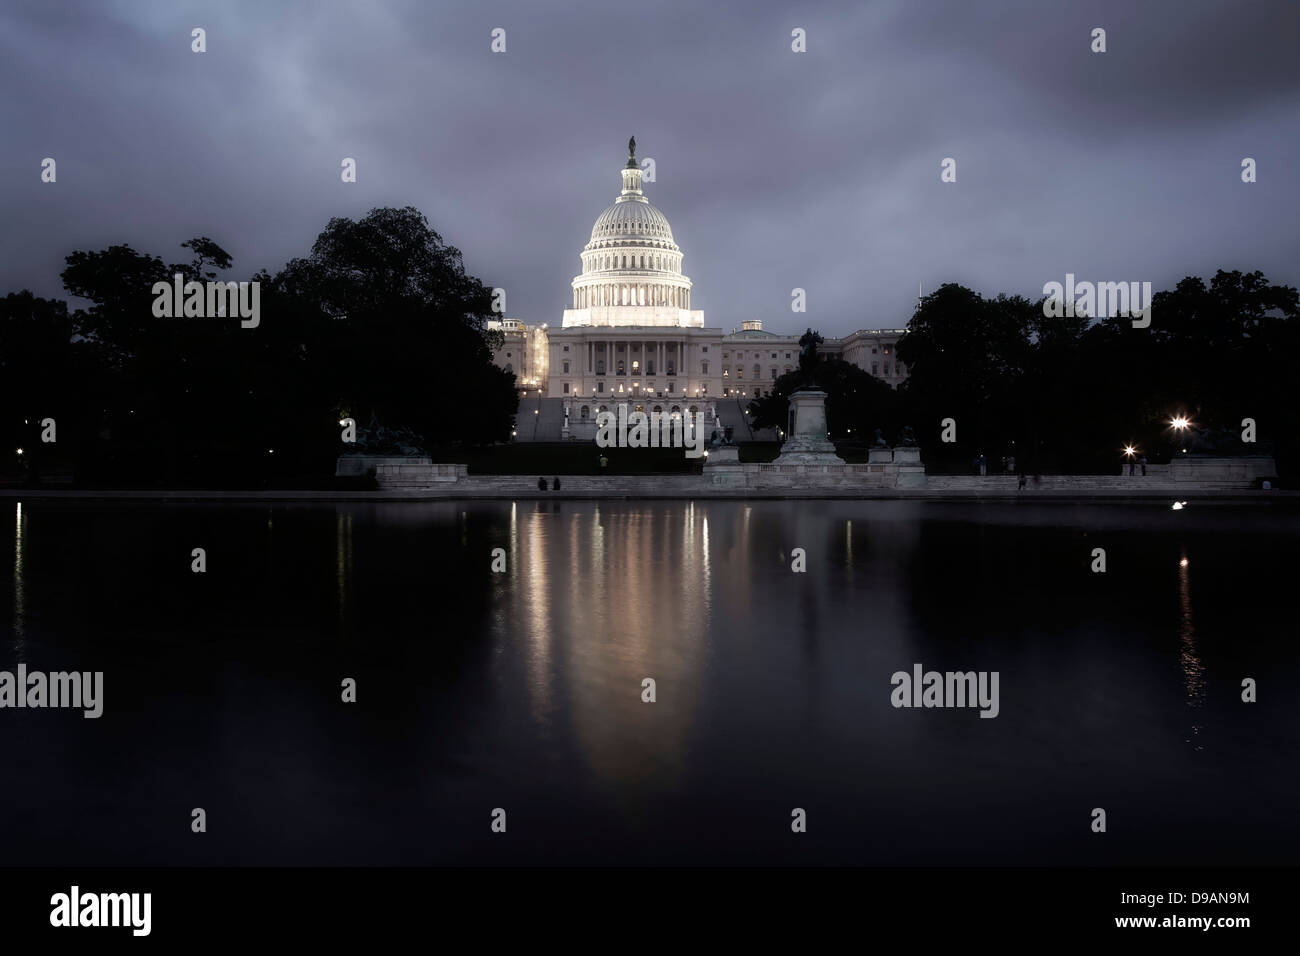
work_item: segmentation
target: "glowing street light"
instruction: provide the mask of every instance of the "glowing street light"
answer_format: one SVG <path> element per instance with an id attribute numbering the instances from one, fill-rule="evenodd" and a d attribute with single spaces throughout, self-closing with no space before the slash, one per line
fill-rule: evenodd
<path id="1" fill-rule="evenodd" d="M 1170 426 L 1175 429 L 1183 430 L 1189 427 L 1190 423 L 1189 419 L 1184 416 L 1176 416 L 1170 420 Z"/>
<path id="2" fill-rule="evenodd" d="M 1131 445 L 1126 445 L 1123 450 L 1125 455 L 1130 458 L 1134 457 L 1136 453 L 1136 448 Z"/>

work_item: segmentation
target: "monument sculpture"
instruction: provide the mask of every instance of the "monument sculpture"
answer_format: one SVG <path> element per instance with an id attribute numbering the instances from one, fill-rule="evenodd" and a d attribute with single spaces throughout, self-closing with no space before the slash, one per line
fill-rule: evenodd
<path id="1" fill-rule="evenodd" d="M 431 464 L 431 460 L 418 435 L 408 427 L 389 427 L 381 425 L 372 413 L 369 423 L 358 431 L 356 439 L 345 452 L 337 458 L 335 477 L 363 477 L 372 473 L 379 464 Z"/>

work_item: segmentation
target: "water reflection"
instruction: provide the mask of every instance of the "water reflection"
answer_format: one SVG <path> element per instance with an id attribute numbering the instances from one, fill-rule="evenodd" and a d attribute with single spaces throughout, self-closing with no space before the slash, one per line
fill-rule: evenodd
<path id="1" fill-rule="evenodd" d="M 1198 651 L 1190 597 L 1190 567 L 1185 551 L 1180 558 L 1178 570 L 1178 584 L 1180 615 L 1179 626 L 1180 648 L 1180 666 L 1184 677 L 1188 707 L 1200 710 L 1204 706 L 1206 693 L 1205 668 Z M 1201 723 L 1192 723 L 1189 741 L 1197 751 L 1204 747 L 1199 740 L 1202 728 Z"/>
<path id="2" fill-rule="evenodd" d="M 694 725 L 705 673 L 699 655 L 711 622 L 711 561 L 708 517 L 697 508 L 672 509 L 595 505 L 556 512 L 542 504 L 519 522 L 515 503 L 509 506 L 512 548 L 511 578 L 517 584 L 501 589 L 493 616 L 494 642 L 501 657 L 520 654 L 530 717 L 543 735 L 573 740 L 594 776 L 619 796 L 629 813 L 642 809 L 653 794 L 672 787 L 682 771 L 685 742 Z M 656 702 L 642 702 L 642 681 L 648 677 L 656 681 Z"/>
<path id="3" fill-rule="evenodd" d="M 24 503 L 14 511 L 13 634 L 53 661 L 118 661 L 120 710 L 88 739 L 83 721 L 27 718 L 34 733 L 0 734 L 0 766 L 23 766 L 40 786 L 13 788 L 0 804 L 0 845 L 21 862 L 152 863 L 482 863 L 479 827 L 446 829 L 412 845 L 428 818 L 473 820 L 488 806 L 525 807 L 532 840 L 509 841 L 498 863 L 861 863 L 1096 862 L 1059 828 L 1083 793 L 1101 788 L 1129 802 L 1138 822 L 1119 862 L 1239 860 L 1282 862 L 1297 852 L 1285 815 L 1294 804 L 1296 715 L 1280 712 L 1274 733 L 1259 734 L 1254 711 L 1205 692 L 1239 677 L 1243 658 L 1281 687 L 1300 682 L 1294 649 L 1275 623 L 1289 613 L 1289 568 L 1300 512 L 1184 513 L 1176 531 L 1144 526 L 1134 572 L 1102 580 L 1061 570 L 1079 565 L 1079 533 L 1156 521 L 1141 507 L 822 501 L 579 502 L 555 501 L 278 505 L 269 528 L 264 507 Z M 998 720 L 981 720 L 971 711 L 903 711 L 890 706 L 890 675 L 917 662 L 930 669 L 1000 670 L 1004 700 Z M 196 528 L 222 552 L 246 554 L 257 533 L 274 535 L 274 548 L 209 592 L 178 565 L 182 599 L 164 601 L 149 569 L 169 563 Z M 150 841 L 151 819 L 190 798 L 196 786 L 243 810 L 220 845 Z M 791 845 L 782 816 L 801 804 L 837 816 Z M 358 674 L 367 695 L 360 709 L 336 706 L 339 675 Z M 1176 561 L 1178 607 L 1150 598 L 1151 581 L 1164 580 Z M 1197 606 L 1177 545 L 1198 553 Z M 1238 628 L 1231 646 L 1211 640 L 1221 620 Z M 178 672 L 195 677 L 182 691 L 158 694 Z M 656 679 L 657 702 L 642 703 L 642 678 Z M 505 574 L 490 571 L 492 548 L 507 552 Z M 806 550 L 807 573 L 791 572 L 794 547 Z M 196 693 L 215 722 L 194 723 Z M 76 795 L 96 792 L 88 811 Z"/>

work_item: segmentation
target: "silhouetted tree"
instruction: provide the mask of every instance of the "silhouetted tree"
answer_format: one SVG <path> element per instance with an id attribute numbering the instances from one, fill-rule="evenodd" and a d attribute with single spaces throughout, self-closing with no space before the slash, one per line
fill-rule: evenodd
<path id="1" fill-rule="evenodd" d="M 491 290 L 464 272 L 460 251 L 445 244 L 417 209 L 374 209 L 362 220 L 334 219 L 320 235 L 307 258 L 292 260 L 272 282 L 273 302 L 329 329 L 315 363 L 334 394 L 338 409 L 363 422 L 373 414 L 385 425 L 411 427 L 430 444 L 457 442 L 483 443 L 508 440 L 517 403 L 513 376 L 492 364 L 486 323 L 491 316 Z"/>

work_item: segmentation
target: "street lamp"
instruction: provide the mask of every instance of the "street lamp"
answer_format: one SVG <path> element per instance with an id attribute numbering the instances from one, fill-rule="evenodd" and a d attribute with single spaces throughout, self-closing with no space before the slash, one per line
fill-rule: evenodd
<path id="1" fill-rule="evenodd" d="M 1176 415 L 1170 421 L 1170 427 L 1177 433 L 1176 437 L 1184 440 L 1186 432 L 1191 425 L 1190 420 L 1184 415 Z M 1182 447 L 1181 454 L 1186 455 L 1188 450 Z"/>

